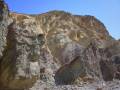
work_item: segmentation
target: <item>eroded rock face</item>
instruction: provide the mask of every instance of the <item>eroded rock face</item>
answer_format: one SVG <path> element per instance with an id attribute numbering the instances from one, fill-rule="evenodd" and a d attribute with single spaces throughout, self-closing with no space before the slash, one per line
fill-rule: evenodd
<path id="1" fill-rule="evenodd" d="M 8 27 L 7 29 L 8 26 L 12 21 L 13 20 L 9 18 L 9 11 L 7 6 L 3 0 L 0 0 L 0 81 L 1 81 L 2 77 L 1 79 L 1 75 L 2 71 L 1 68 L 2 65 L 1 64 L 2 60 L 1 59 L 4 55 L 4 51 L 6 50 L 7 43 L 7 39 Z M 0 82 L 0 86 L 1 88 L 1 84 L 3 83 Z"/>
<path id="2" fill-rule="evenodd" d="M 84 79 L 85 76 L 85 78 L 87 77 L 92 80 L 99 80 L 112 81 L 114 77 L 115 71 L 114 73 L 115 69 L 114 66 L 112 62 L 112 59 L 107 55 L 108 53 L 111 54 L 108 51 L 103 48 L 98 47 L 97 42 L 91 42 L 85 50 L 83 50 L 83 52 L 78 55 L 80 56 L 76 56 L 76 58 L 72 59 L 70 63 L 65 65 L 59 69 L 56 73 L 55 78 L 57 84 L 70 84 L 74 82 L 78 77 L 79 79 L 79 77 Z"/>
<path id="3" fill-rule="evenodd" d="M 120 51 L 119 49 L 120 45 L 119 41 L 115 40 L 110 36 L 105 27 L 99 20 L 92 16 L 87 15 L 85 16 L 72 15 L 72 14 L 62 11 L 53 11 L 38 15 L 30 15 L 24 14 L 10 13 L 7 6 L 3 0 L 0 0 L 0 57 L 0 89 L 26 89 L 34 86 L 34 83 L 39 81 L 44 83 L 43 86 L 48 84 L 53 85 L 59 84 L 57 85 L 75 84 L 76 79 L 79 83 L 82 80 L 86 82 L 88 79 L 93 81 L 98 80 L 111 81 L 115 78 L 120 80 L 120 65 L 119 61 L 120 57 Z"/>
<path id="4" fill-rule="evenodd" d="M 116 69 L 115 77 L 120 80 L 120 41 L 119 40 L 114 42 L 113 43 L 109 48 L 109 50 L 112 54 L 112 60 L 114 65 Z"/>
<path id="5" fill-rule="evenodd" d="M 93 77 L 95 79 L 99 79 L 103 80 L 102 79 L 106 81 L 112 81 L 114 77 L 114 67 L 112 63 L 111 57 L 111 53 L 105 48 L 102 47 L 101 49 L 101 47 L 102 41 L 101 43 L 99 42 L 98 44 L 98 41 L 97 41 L 90 43 L 90 44 L 83 54 L 84 55 L 85 55 L 83 59 L 84 61 L 85 59 L 87 69 L 87 73 Z"/>
<path id="6" fill-rule="evenodd" d="M 5 88 L 6 87 L 7 87 L 15 89 L 23 89 L 32 86 L 33 83 L 39 78 L 40 78 L 40 70 L 43 68 L 45 68 L 45 70 L 49 69 L 49 70 L 53 67 L 54 67 L 53 57 L 48 50 L 45 45 L 45 37 L 43 32 L 39 25 L 37 25 L 34 18 L 28 16 L 24 16 L 24 19 L 20 21 L 14 20 L 15 21 L 8 26 L 7 43 L 7 48 L 5 52 L 4 51 L 4 55 L 1 59 L 1 82 Z M 53 73 L 54 72 L 49 72 L 48 77 L 49 78 Z M 50 79 L 52 79 L 51 77 Z"/>
<path id="7" fill-rule="evenodd" d="M 7 6 L 3 0 L 0 0 L 0 59 L 2 57 L 4 49 L 5 49 L 6 44 L 6 40 L 7 32 L 8 32 L 7 27 L 11 21 L 9 18 L 9 11 Z"/>

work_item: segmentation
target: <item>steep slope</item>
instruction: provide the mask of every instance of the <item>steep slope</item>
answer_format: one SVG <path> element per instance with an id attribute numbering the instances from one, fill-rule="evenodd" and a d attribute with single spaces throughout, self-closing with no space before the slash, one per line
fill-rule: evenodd
<path id="1" fill-rule="evenodd" d="M 97 19 L 93 16 L 85 15 L 87 16 L 73 15 L 67 12 L 61 11 L 52 11 L 38 15 L 31 15 L 15 13 L 9 12 L 7 5 L 5 4 L 3 0 L 0 0 L 0 10 L 1 8 L 0 17 L 0 74 L 0 89 L 16 89 L 14 90 L 33 88 L 33 90 L 38 87 L 38 88 L 43 87 L 43 89 L 50 85 L 57 89 L 60 88 L 55 85 L 81 84 L 79 83 L 83 82 L 87 82 L 89 83 L 99 81 L 113 81 L 113 79 L 120 79 L 120 52 L 119 48 L 120 46 L 119 42 L 111 37 L 105 27 L 104 24 Z M 34 86 L 37 84 L 39 86 Z"/>
<path id="2" fill-rule="evenodd" d="M 12 21 L 8 19 L 10 19 L 9 16 L 9 11 L 7 6 L 3 0 L 0 0 L 0 59 L 2 55 L 3 50 L 4 52 L 4 48 L 6 45 L 6 41 L 7 31 L 7 27 L 11 22 Z"/>

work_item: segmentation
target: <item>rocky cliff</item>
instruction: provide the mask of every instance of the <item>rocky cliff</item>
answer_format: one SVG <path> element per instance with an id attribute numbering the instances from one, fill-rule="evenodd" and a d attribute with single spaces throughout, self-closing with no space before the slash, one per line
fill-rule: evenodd
<path id="1" fill-rule="evenodd" d="M 63 90 L 70 89 L 68 90 L 76 89 L 78 90 L 83 88 L 87 88 L 87 90 L 101 90 L 100 88 L 107 90 L 112 88 L 109 83 L 110 82 L 115 86 L 120 84 L 119 82 L 120 78 L 120 42 L 111 37 L 105 27 L 103 23 L 93 16 L 86 15 L 84 16 L 77 15 L 73 15 L 67 12 L 61 11 L 52 11 L 45 13 L 37 15 L 30 15 L 10 12 L 7 6 L 3 0 L 0 0 L 0 90 L 22 90 L 26 89 L 35 90 Z M 103 82 L 108 85 L 104 86 Z M 93 85 L 98 85 L 97 88 Z M 114 90 L 120 90 L 119 89 L 112 89 Z M 78 86 L 83 85 L 80 87 Z"/>

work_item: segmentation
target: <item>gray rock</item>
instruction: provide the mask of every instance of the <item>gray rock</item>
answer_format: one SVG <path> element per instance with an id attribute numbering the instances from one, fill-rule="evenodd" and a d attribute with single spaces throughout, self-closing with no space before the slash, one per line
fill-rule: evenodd
<path id="1" fill-rule="evenodd" d="M 32 90 L 48 89 L 49 90 L 76 90 L 83 89 L 93 90 L 100 89 L 101 87 L 96 87 L 93 85 L 101 85 L 100 83 L 96 84 L 96 81 L 108 81 L 104 83 L 106 83 L 111 81 L 113 86 L 109 86 L 110 84 L 104 88 L 103 86 L 102 89 L 109 90 L 114 87 L 116 83 L 112 80 L 120 78 L 119 59 L 120 52 L 119 47 L 120 49 L 120 43 L 116 40 L 110 36 L 103 23 L 101 23 L 98 19 L 93 16 L 86 15 L 84 16 L 73 15 L 69 13 L 62 11 L 51 11 L 43 14 L 37 15 L 32 15 L 13 13 L 9 12 L 8 8 L 4 1 L 0 0 L 0 90 L 9 89 L 13 90 L 18 89 L 27 89 L 31 87 Z M 71 85 L 66 85 L 58 86 L 55 84 L 73 84 Z M 81 87 L 78 86 L 85 83 L 85 86 Z M 74 82 L 78 80 L 78 85 Z"/>
<path id="2" fill-rule="evenodd" d="M 7 32 L 8 32 L 7 27 L 10 23 L 11 22 L 12 22 L 10 18 L 9 17 L 9 12 L 8 7 L 3 0 L 1 0 L 0 3 L 0 58 L 1 58 L 3 54 L 3 50 L 4 51 L 6 46 L 6 42 Z"/>

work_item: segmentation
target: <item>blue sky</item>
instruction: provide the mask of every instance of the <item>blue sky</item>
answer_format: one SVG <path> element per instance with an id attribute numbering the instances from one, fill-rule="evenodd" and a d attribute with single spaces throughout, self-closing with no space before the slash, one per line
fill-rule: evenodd
<path id="1" fill-rule="evenodd" d="M 5 0 L 9 7 L 11 11 L 12 11 L 20 13 L 34 14 L 38 14 L 47 12 L 51 10 L 62 10 L 70 12 L 73 14 L 82 15 L 91 15 L 96 17 L 104 23 L 106 27 L 109 32 L 114 38 L 119 39 L 120 37 L 120 0 Z"/>

